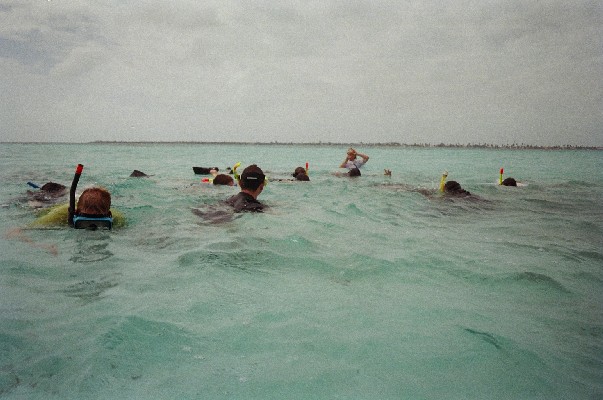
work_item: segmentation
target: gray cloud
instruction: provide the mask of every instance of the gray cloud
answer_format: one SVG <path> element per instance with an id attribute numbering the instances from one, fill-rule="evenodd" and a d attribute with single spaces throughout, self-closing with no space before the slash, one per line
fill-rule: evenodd
<path id="1" fill-rule="evenodd" d="M 0 108 L 2 140 L 63 141 L 118 140 L 394 141 L 403 142 L 574 144 L 602 145 L 602 51 L 601 6 L 595 1 L 561 2 L 488 1 L 484 2 L 410 2 L 328 1 L 303 3 L 266 1 L 249 3 L 176 1 L 157 5 L 149 2 L 116 2 L 112 4 L 68 4 L 54 0 L 27 4 L 8 2 L 0 7 L 0 58 L 2 98 Z"/>

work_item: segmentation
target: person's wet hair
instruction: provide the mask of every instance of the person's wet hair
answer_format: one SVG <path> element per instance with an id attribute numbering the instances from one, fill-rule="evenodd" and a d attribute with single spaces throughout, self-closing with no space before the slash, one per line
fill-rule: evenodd
<path id="1" fill-rule="evenodd" d="M 234 181 L 232 177 L 228 175 L 224 174 L 219 174 L 214 177 L 213 182 L 214 185 L 227 185 L 231 186 L 234 185 Z"/>
<path id="2" fill-rule="evenodd" d="M 447 193 L 458 195 L 470 195 L 470 192 L 467 191 L 463 189 L 459 183 L 453 180 L 449 181 L 447 181 L 444 186 L 444 191 Z"/>
<path id="3" fill-rule="evenodd" d="M 93 215 L 110 215 L 111 199 L 111 195 L 106 189 L 98 187 L 85 189 L 81 194 L 77 203 L 77 213 Z"/>
<path id="4" fill-rule="evenodd" d="M 66 186 L 63 185 L 58 183 L 52 182 L 48 182 L 41 187 L 40 190 L 51 193 L 60 192 L 66 190 Z"/>
<path id="5" fill-rule="evenodd" d="M 507 186 L 517 186 L 517 183 L 515 179 L 511 177 L 510 177 L 508 178 L 507 178 L 502 181 L 502 185 Z"/>
<path id="6" fill-rule="evenodd" d="M 299 181 L 310 181 L 309 176 L 304 172 L 302 173 L 298 173 L 300 174 L 295 175 L 295 179 Z"/>
<path id="7" fill-rule="evenodd" d="M 305 168 L 301 167 L 297 167 L 292 175 L 294 177 L 295 177 L 299 174 L 306 174 L 306 172 Z"/>
<path id="8" fill-rule="evenodd" d="M 265 179 L 265 176 L 261 168 L 254 164 L 253 164 L 245 168 L 240 178 L 240 184 L 242 189 L 246 189 L 254 191 L 259 188 L 260 185 L 264 183 Z"/>

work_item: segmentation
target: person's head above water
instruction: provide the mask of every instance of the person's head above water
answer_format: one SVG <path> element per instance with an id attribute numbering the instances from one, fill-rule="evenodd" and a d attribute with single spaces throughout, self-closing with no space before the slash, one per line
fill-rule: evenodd
<path id="1" fill-rule="evenodd" d="M 310 180 L 308 175 L 306 169 L 300 166 L 295 169 L 293 174 L 291 175 L 296 179 L 294 180 L 303 181 L 308 181 Z"/>
<path id="2" fill-rule="evenodd" d="M 234 180 L 231 176 L 224 174 L 219 174 L 214 177 L 213 182 L 214 185 L 223 185 L 234 186 Z"/>
<path id="3" fill-rule="evenodd" d="M 40 189 L 42 191 L 50 193 L 54 193 L 65 192 L 67 187 L 63 185 L 58 183 L 52 182 L 47 182 L 47 183 L 43 185 Z"/>
<path id="4" fill-rule="evenodd" d="M 362 167 L 369 159 L 369 156 L 358 152 L 354 148 L 349 148 L 346 153 L 346 159 L 340 164 L 340 168 L 346 168 L 349 170 Z M 360 157 L 360 159 L 357 158 Z"/>
<path id="5" fill-rule="evenodd" d="M 295 177 L 299 174 L 306 174 L 306 172 L 305 168 L 304 168 L 300 166 L 300 167 L 295 168 L 294 173 L 291 175 Z"/>
<path id="6" fill-rule="evenodd" d="M 308 175 L 304 172 L 295 175 L 295 180 L 302 181 L 310 181 L 310 179 Z"/>
<path id="7" fill-rule="evenodd" d="M 471 194 L 471 193 L 463 189 L 459 183 L 453 180 L 449 181 L 447 181 L 444 186 L 444 192 L 449 194 L 458 195 L 463 195 L 467 196 Z"/>
<path id="8" fill-rule="evenodd" d="M 226 203 L 232 206 L 236 212 L 248 211 L 253 212 L 262 212 L 264 207 L 257 199 L 263 190 L 264 186 L 266 183 L 266 178 L 262 170 L 257 165 L 253 164 L 244 169 L 239 179 L 240 192 L 226 200 Z"/>
<path id="9" fill-rule="evenodd" d="M 254 192 L 258 190 L 261 192 L 265 183 L 265 176 L 261 168 L 254 164 L 252 164 L 244 169 L 239 181 L 240 181 L 241 191 L 247 191 Z"/>
<path id="10" fill-rule="evenodd" d="M 76 214 L 97 215 L 106 216 L 110 216 L 111 199 L 111 195 L 106 189 L 99 187 L 93 187 L 85 190 L 81 194 L 77 203 Z"/>
<path id="11" fill-rule="evenodd" d="M 510 177 L 509 178 L 505 178 L 502 182 L 501 185 L 506 186 L 517 186 L 517 182 L 514 178 Z"/>

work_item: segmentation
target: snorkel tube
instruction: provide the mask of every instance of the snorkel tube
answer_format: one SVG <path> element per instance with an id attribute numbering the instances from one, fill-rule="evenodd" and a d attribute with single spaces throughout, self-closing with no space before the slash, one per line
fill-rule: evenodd
<path id="1" fill-rule="evenodd" d="M 74 227 L 75 202 L 75 194 L 78 183 L 83 170 L 83 165 L 78 163 L 75 173 L 70 190 L 69 206 L 68 211 L 68 220 L 69 226 Z"/>
<path id="2" fill-rule="evenodd" d="M 502 168 L 501 167 L 500 172 L 499 185 L 502 185 L 503 179 L 503 177 L 504 169 Z"/>
<path id="3" fill-rule="evenodd" d="M 233 167 L 232 169 L 234 177 L 234 179 L 238 181 L 240 180 L 240 176 L 237 172 L 237 168 L 240 167 L 241 163 L 242 162 L 237 162 Z"/>
<path id="4" fill-rule="evenodd" d="M 439 187 L 440 192 L 444 192 L 445 190 L 445 184 L 448 173 L 449 172 L 445 171 L 444 172 L 442 175 Z"/>
<path id="5" fill-rule="evenodd" d="M 308 175 L 309 165 L 308 161 L 307 163 L 306 161 L 305 166 L 306 175 Z"/>

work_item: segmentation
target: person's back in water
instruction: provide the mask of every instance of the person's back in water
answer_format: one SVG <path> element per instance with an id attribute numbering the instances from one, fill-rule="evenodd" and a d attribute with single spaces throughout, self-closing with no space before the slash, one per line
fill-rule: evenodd
<path id="1" fill-rule="evenodd" d="M 262 170 L 257 165 L 253 164 L 244 169 L 239 180 L 239 184 L 241 188 L 240 192 L 226 200 L 226 203 L 232 206 L 236 212 L 248 211 L 251 212 L 262 212 L 264 208 L 263 204 L 256 199 L 263 190 L 265 183 L 265 176 Z"/>
<path id="2" fill-rule="evenodd" d="M 262 212 L 264 205 L 261 203 L 251 195 L 244 192 L 240 192 L 226 200 L 226 203 L 232 206 L 236 212 L 248 211 L 255 212 Z"/>

